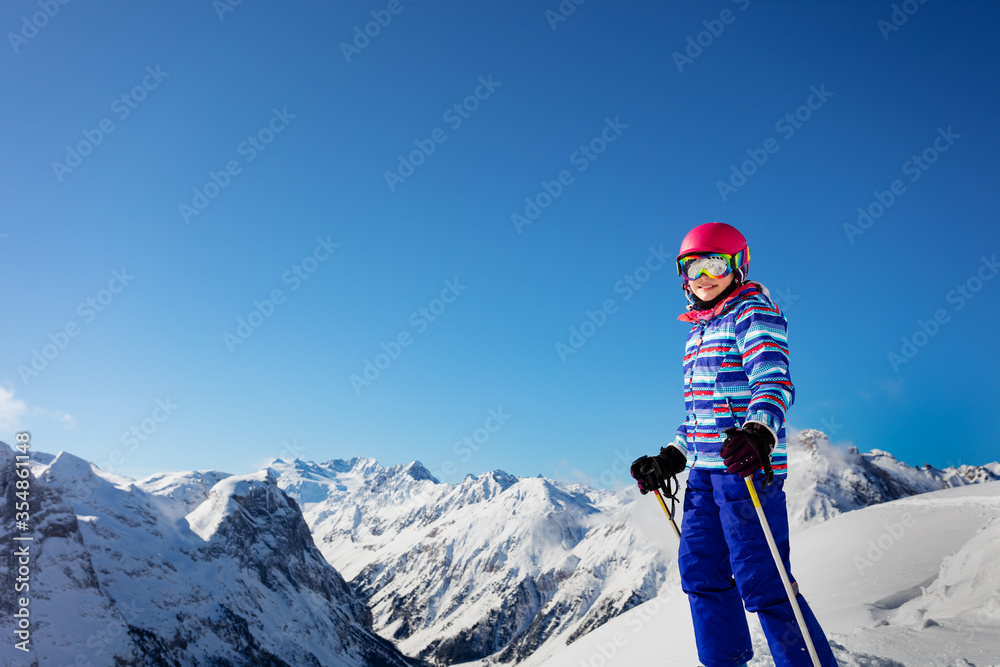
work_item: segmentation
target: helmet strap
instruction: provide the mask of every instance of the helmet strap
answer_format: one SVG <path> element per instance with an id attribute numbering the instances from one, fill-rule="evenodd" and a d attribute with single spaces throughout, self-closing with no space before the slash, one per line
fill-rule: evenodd
<path id="1" fill-rule="evenodd" d="M 690 290 L 689 285 L 687 281 L 682 281 L 682 289 L 688 302 L 691 308 L 696 306 L 692 292 Z"/>

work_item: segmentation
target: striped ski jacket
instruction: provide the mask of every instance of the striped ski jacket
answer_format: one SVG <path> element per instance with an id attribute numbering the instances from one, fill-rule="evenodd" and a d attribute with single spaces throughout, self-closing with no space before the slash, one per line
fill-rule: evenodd
<path id="1" fill-rule="evenodd" d="M 688 335 L 683 361 L 686 419 L 676 431 L 675 444 L 686 453 L 691 468 L 726 469 L 719 451 L 725 439 L 724 430 L 751 421 L 765 425 L 775 438 L 776 444 L 771 457 L 774 475 L 785 475 L 787 470 L 784 422 L 786 413 L 794 399 L 794 389 L 789 372 L 786 317 L 770 299 L 767 289 L 759 283 L 748 282 L 709 311 L 690 310 L 677 318 L 694 324 Z"/>

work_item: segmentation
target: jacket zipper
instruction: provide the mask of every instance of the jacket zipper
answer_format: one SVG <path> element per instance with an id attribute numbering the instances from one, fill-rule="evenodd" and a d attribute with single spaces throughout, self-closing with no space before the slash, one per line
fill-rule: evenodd
<path id="1" fill-rule="evenodd" d="M 698 449 L 697 444 L 697 428 L 698 424 L 696 411 L 694 407 L 696 399 L 694 392 L 693 376 L 701 346 L 703 345 L 707 323 L 699 323 L 699 339 L 694 354 L 691 366 L 691 374 L 688 380 L 688 384 L 687 391 L 691 392 L 692 410 L 691 416 L 693 423 L 691 442 L 694 455 L 693 465 L 697 460 Z"/>
<path id="2" fill-rule="evenodd" d="M 735 426 L 736 426 L 742 430 L 742 425 L 738 421 L 735 414 L 730 398 L 726 395 L 726 401 L 730 414 Z"/>

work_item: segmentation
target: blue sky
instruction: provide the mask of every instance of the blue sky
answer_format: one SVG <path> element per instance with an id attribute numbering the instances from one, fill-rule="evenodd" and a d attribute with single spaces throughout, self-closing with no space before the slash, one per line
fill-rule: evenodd
<path id="1" fill-rule="evenodd" d="M 675 320 L 685 303 L 672 265 L 648 272 L 696 224 L 717 219 L 739 227 L 750 241 L 751 277 L 767 285 L 788 317 L 792 377 L 798 394 L 787 420 L 795 428 L 821 428 L 837 442 L 889 450 L 910 464 L 982 463 L 997 459 L 997 267 L 998 52 L 994 47 L 1000 9 L 995 3 L 843 2 L 582 3 L 528 2 L 210 3 L 42 3 L 19 0 L 3 7 L 2 178 L 0 440 L 28 428 L 39 451 L 66 450 L 129 477 L 179 469 L 256 470 L 273 456 L 323 460 L 366 454 L 388 464 L 420 460 L 445 482 L 494 468 L 613 486 L 628 480 L 622 464 L 667 443 L 683 415 L 680 361 L 687 326 Z M 558 354 L 557 345 L 607 304 L 601 323 L 573 354 Z"/>

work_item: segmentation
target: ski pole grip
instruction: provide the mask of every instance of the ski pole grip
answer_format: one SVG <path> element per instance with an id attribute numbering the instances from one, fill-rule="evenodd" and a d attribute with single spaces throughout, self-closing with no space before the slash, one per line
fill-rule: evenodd
<path id="1" fill-rule="evenodd" d="M 762 460 L 761 468 L 764 474 L 763 478 L 761 481 L 761 489 L 762 491 L 768 487 L 773 481 L 774 475 L 770 460 L 770 456 L 765 456 Z M 740 428 L 735 425 L 724 430 L 727 440 L 731 439 L 741 432 Z"/>

